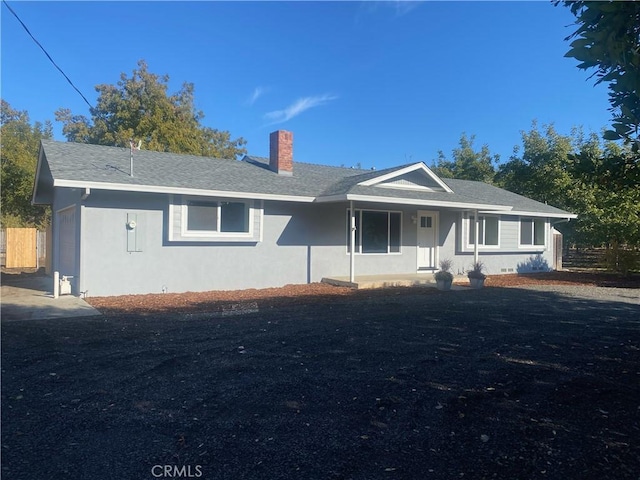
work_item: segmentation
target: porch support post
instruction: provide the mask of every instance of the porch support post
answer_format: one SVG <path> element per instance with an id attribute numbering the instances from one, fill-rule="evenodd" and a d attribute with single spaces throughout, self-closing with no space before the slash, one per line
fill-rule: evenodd
<path id="1" fill-rule="evenodd" d="M 353 283 L 355 282 L 355 246 L 356 224 L 356 220 L 354 206 L 354 202 L 350 200 L 350 282 Z"/>
<path id="2" fill-rule="evenodd" d="M 478 246 L 479 236 L 479 221 L 478 212 L 477 208 L 474 212 L 474 221 L 475 225 L 474 232 L 474 264 L 478 262 L 479 260 Z"/>

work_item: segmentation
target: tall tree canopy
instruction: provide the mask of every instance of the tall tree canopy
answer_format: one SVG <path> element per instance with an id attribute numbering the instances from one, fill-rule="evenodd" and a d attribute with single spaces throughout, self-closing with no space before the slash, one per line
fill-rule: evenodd
<path id="1" fill-rule="evenodd" d="M 493 164 L 499 162 L 499 156 L 491 154 L 487 145 L 483 145 L 479 151 L 474 150 L 473 143 L 475 139 L 475 135 L 468 136 L 463 132 L 459 141 L 459 147 L 452 150 L 452 160 L 448 160 L 442 151 L 438 151 L 438 160 L 432 164 L 432 168 L 436 174 L 442 177 L 481 181 L 488 183 L 492 183 L 495 172 Z"/>
<path id="2" fill-rule="evenodd" d="M 606 138 L 610 140 L 624 139 L 633 143 L 633 152 L 637 153 L 640 148 L 640 1 L 583 1 L 565 0 L 555 2 L 556 6 L 561 3 L 570 8 L 576 18 L 577 30 L 565 39 L 572 40 L 566 56 L 574 58 L 581 62 L 577 68 L 588 70 L 595 67 L 596 83 L 608 82 L 611 111 L 613 115 L 613 130 L 606 132 Z"/>
<path id="3" fill-rule="evenodd" d="M 552 125 L 546 126 L 540 131 L 535 120 L 530 132 L 521 132 L 522 142 L 522 154 L 518 155 L 519 149 L 511 156 L 509 161 L 499 166 L 495 181 L 506 189 L 540 201 L 562 208 L 567 207 L 564 196 L 567 187 L 571 182 L 571 178 L 567 170 L 568 156 L 572 151 L 572 139 L 567 136 L 560 135 Z"/>
<path id="4" fill-rule="evenodd" d="M 635 155 L 628 144 L 621 146 L 613 142 L 600 143 L 595 135 L 587 142 L 582 143 L 577 151 L 569 156 L 569 170 L 574 180 L 579 194 L 574 194 L 574 202 L 577 204 L 583 220 L 577 223 L 578 228 L 577 232 L 584 243 L 596 245 L 603 244 L 640 246 L 640 188 L 638 188 L 637 169 L 635 169 L 627 176 L 619 174 L 623 171 L 623 165 L 629 166 L 627 160 Z"/>
<path id="5" fill-rule="evenodd" d="M 73 115 L 69 109 L 61 108 L 55 112 L 56 120 L 63 123 L 63 133 L 69 141 L 106 145 L 128 146 L 129 139 L 142 140 L 142 149 L 224 158 L 234 158 L 245 153 L 246 142 L 243 138 L 231 139 L 229 132 L 202 126 L 203 113 L 197 110 L 194 105 L 194 84 L 184 83 L 181 89 L 175 94 L 168 94 L 168 75 L 159 76 L 148 71 L 147 64 L 141 59 L 130 78 L 123 72 L 117 85 L 104 84 L 96 86 L 96 90 L 99 94 L 96 107 L 91 109 L 91 121 L 82 115 Z"/>
<path id="6" fill-rule="evenodd" d="M 0 137 L 1 181 L 2 227 L 42 227 L 48 223 L 49 215 L 49 210 L 44 207 L 31 205 L 31 201 L 39 148 L 39 143 L 42 138 L 52 138 L 52 127 L 49 121 L 44 124 L 37 122 L 31 125 L 27 111 L 14 110 L 6 101 L 2 99 L 0 110 Z"/>
<path id="7" fill-rule="evenodd" d="M 542 132 L 535 122 L 530 132 L 522 132 L 523 151 L 521 155 L 514 154 L 509 161 L 501 165 L 496 176 L 496 183 L 506 189 L 575 213 L 578 218 L 560 227 L 570 242 L 588 246 L 615 244 L 640 245 L 640 190 L 636 184 L 619 175 L 617 166 L 621 158 L 632 154 L 630 145 L 621 146 L 611 141 L 602 142 L 596 133 L 585 137 L 579 129 L 574 129 L 570 135 L 561 135 L 551 126 L 544 126 Z"/>

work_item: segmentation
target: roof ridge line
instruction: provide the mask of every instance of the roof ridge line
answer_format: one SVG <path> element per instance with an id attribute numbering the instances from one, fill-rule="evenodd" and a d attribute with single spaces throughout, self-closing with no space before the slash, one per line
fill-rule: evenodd
<path id="1" fill-rule="evenodd" d="M 294 165 L 307 165 L 338 169 L 349 170 L 353 170 L 365 172 L 369 172 L 374 170 L 358 169 L 347 167 L 333 165 L 329 165 L 309 162 L 297 161 L 294 158 Z M 267 161 L 269 161 L 269 157 L 253 155 L 248 154 L 244 156 L 254 159 L 258 160 L 262 159 Z"/>

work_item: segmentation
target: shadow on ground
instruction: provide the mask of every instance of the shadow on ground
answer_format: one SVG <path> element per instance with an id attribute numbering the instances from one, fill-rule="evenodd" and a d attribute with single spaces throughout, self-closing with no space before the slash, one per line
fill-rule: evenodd
<path id="1" fill-rule="evenodd" d="M 266 306 L 253 313 L 227 317 L 203 314 L 82 318 L 54 321 L 14 322 L 2 325 L 2 419 L 3 475 L 11 479 L 56 478 L 74 479 L 153 478 L 153 465 L 170 465 L 202 472 L 203 479 L 391 479 L 512 478 L 543 479 L 590 478 L 636 479 L 640 467 L 639 306 L 633 297 L 594 299 L 549 291 L 493 287 L 477 291 L 437 292 L 426 295 L 377 296 L 357 301 L 340 300 L 284 307 Z"/>
<path id="2" fill-rule="evenodd" d="M 4 269 L 1 274 L 0 280 L 1 286 L 7 286 L 27 289 L 30 290 L 42 290 L 52 294 L 53 279 L 44 273 L 44 268 L 31 272 L 17 271 L 10 273 Z"/>
<path id="3" fill-rule="evenodd" d="M 2 321 L 31 321 L 35 319 L 56 319 L 79 316 L 99 315 L 99 312 L 81 299 L 72 295 L 62 295 L 57 298 L 53 298 L 53 279 L 41 272 L 31 273 L 14 273 L 8 274 L 3 271 L 1 288 L 2 302 L 0 313 Z"/>

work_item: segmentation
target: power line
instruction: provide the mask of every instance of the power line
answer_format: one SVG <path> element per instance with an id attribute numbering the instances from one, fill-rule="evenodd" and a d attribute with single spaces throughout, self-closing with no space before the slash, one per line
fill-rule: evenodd
<path id="1" fill-rule="evenodd" d="M 29 30 L 28 28 L 6 1 L 7 0 L 1 0 L 4 4 L 15 17 L 25 30 L 32 39 L 40 48 L 44 53 L 50 61 L 60 72 L 68 82 L 76 91 L 82 98 L 91 109 L 94 108 L 78 88 L 74 84 L 70 79 L 64 72 L 56 63 L 45 49 Z"/>

